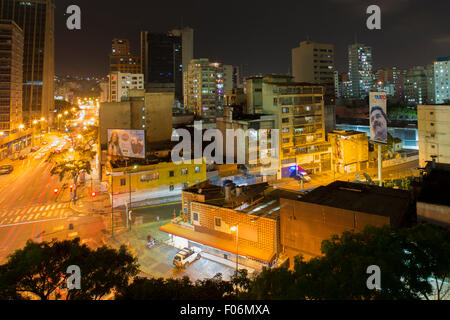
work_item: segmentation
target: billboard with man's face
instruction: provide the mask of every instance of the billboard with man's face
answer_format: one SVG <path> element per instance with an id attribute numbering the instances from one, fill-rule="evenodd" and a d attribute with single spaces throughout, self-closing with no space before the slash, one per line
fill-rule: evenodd
<path id="1" fill-rule="evenodd" d="M 112 129 L 108 129 L 108 155 L 112 156 L 132 158 L 145 158 L 145 130 Z"/>
<path id="2" fill-rule="evenodd" d="M 387 100 L 385 92 L 371 92 L 370 95 L 370 141 L 376 143 L 387 144 L 387 133 L 388 135 L 387 126 L 387 119 L 386 104 Z"/>

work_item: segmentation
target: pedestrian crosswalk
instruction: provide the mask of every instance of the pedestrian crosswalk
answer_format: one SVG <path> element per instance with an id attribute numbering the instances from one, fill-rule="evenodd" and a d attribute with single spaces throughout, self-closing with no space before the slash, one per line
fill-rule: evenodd
<path id="1" fill-rule="evenodd" d="M 62 218 L 66 218 L 70 215 L 71 211 L 66 209 L 70 207 L 69 203 L 55 203 L 49 205 L 49 204 L 37 206 L 32 206 L 19 208 L 5 209 L 0 208 L 0 225 L 20 223 L 23 222 L 37 221 L 49 219 Z"/>

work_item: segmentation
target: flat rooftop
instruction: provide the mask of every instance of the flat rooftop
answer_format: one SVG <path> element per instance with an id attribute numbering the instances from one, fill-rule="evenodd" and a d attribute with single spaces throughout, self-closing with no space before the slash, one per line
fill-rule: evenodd
<path id="1" fill-rule="evenodd" d="M 226 201 L 225 196 L 224 187 L 213 185 L 208 180 L 183 190 L 187 192 L 205 196 L 204 204 L 227 208 L 258 217 L 275 218 L 279 217 L 280 205 L 280 198 L 285 198 L 295 200 L 299 199 L 302 194 L 298 192 L 270 187 L 267 183 L 262 183 L 246 186 L 241 186 L 241 191 L 240 195 L 236 196 L 236 188 L 240 186 L 235 185 L 232 190 L 230 199 Z"/>
<path id="2" fill-rule="evenodd" d="M 387 217 L 391 217 L 391 224 L 395 226 L 399 225 L 403 219 L 405 214 L 408 210 L 411 203 L 411 197 L 408 191 L 390 188 L 387 188 L 359 183 L 346 182 L 342 181 L 337 181 L 326 186 L 322 186 L 308 193 L 298 201 L 313 203 L 326 206 Z"/>
<path id="3" fill-rule="evenodd" d="M 445 164 L 435 163 L 435 169 L 432 169 L 431 172 L 425 175 L 422 185 L 421 191 L 418 197 L 417 201 L 426 203 L 450 206 L 450 164 Z"/>

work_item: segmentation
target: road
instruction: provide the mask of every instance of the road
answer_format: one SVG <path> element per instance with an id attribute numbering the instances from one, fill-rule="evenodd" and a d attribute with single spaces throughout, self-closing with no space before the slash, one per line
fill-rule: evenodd
<path id="1" fill-rule="evenodd" d="M 40 159 L 35 159 L 32 153 L 26 160 L 2 161 L 1 165 L 11 163 L 14 167 L 12 174 L 0 176 L 0 264 L 6 262 L 7 256 L 16 250 L 22 248 L 28 239 L 39 242 L 46 241 L 56 238 L 60 240 L 81 237 L 85 243 L 101 244 L 101 237 L 104 224 L 101 216 L 84 216 L 69 209 L 69 198 L 67 194 L 68 190 L 55 194 L 53 190 L 57 187 L 60 191 L 63 183 L 59 181 L 59 177 L 50 175 L 52 164 L 46 162 L 44 157 Z M 50 144 L 56 137 L 52 136 L 48 138 Z M 69 230 L 69 224 L 74 225 Z"/>
<path id="2" fill-rule="evenodd" d="M 335 174 L 331 173 L 318 174 L 310 175 L 311 179 L 310 183 L 304 183 L 304 190 L 308 190 L 329 184 L 336 180 L 347 181 L 357 181 L 357 173 L 345 174 Z M 383 180 L 389 179 L 398 179 L 410 176 L 418 176 L 419 174 L 417 169 L 419 165 L 418 161 L 412 161 L 399 165 L 386 168 L 383 168 L 382 173 Z M 300 189 L 300 182 L 293 179 L 285 180 L 272 184 L 278 187 L 299 191 Z M 360 180 L 365 179 L 363 173 L 364 172 L 368 173 L 374 181 L 378 179 L 378 172 L 376 167 L 360 172 Z"/>

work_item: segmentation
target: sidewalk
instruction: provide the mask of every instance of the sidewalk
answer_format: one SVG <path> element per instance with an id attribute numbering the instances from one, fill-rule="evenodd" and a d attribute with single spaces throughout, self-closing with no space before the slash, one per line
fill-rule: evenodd
<path id="1" fill-rule="evenodd" d="M 107 213 L 111 212 L 110 197 L 108 193 L 97 193 L 95 197 L 92 197 L 88 194 L 89 190 L 89 186 L 80 186 L 77 190 L 77 195 L 78 199 L 75 204 L 71 200 L 70 204 L 70 208 L 75 211 L 81 213 L 89 214 L 102 213 Z M 70 191 L 66 190 L 64 195 L 69 198 L 70 202 Z"/>

